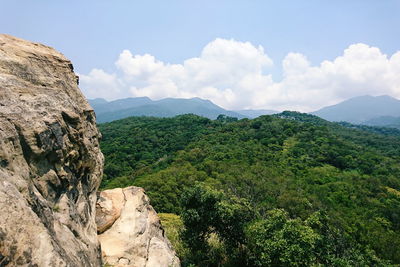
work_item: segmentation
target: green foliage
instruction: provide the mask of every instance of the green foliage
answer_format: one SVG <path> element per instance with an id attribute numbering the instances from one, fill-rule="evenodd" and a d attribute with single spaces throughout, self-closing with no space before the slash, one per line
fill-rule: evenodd
<path id="1" fill-rule="evenodd" d="M 318 238 L 318 234 L 314 232 L 312 228 L 306 225 L 299 219 L 290 219 L 284 210 L 275 209 L 268 212 L 267 219 L 256 221 L 247 227 L 247 233 L 249 249 L 252 251 L 252 261 L 257 266 L 309 266 L 316 261 L 315 250 Z"/>
<path id="2" fill-rule="evenodd" d="M 341 231 L 331 226 L 326 216 L 318 212 L 314 213 L 304 221 L 298 218 L 292 220 L 288 215 L 288 213 L 281 209 L 273 209 L 268 212 L 266 218 L 255 221 L 247 227 L 246 231 L 248 248 L 250 252 L 251 265 L 260 266 L 313 266 L 317 265 L 330 266 L 389 266 L 388 261 L 383 261 L 376 257 L 373 251 L 361 248 L 345 237 Z"/>
<path id="3" fill-rule="evenodd" d="M 186 259 L 189 252 L 189 251 L 184 245 L 180 235 L 183 230 L 183 224 L 182 219 L 178 215 L 170 213 L 158 213 L 158 215 L 161 221 L 163 227 L 166 233 L 166 235 L 168 239 L 171 243 L 177 254 L 180 259 Z"/>
<path id="4" fill-rule="evenodd" d="M 54 205 L 53 208 L 52 208 L 54 212 L 59 212 L 60 211 L 60 207 L 58 205 Z"/>
<path id="5" fill-rule="evenodd" d="M 246 201 L 232 197 L 227 197 L 221 192 L 216 191 L 198 184 L 191 188 L 187 189 L 182 196 L 182 203 L 183 209 L 181 217 L 185 228 L 182 234 L 182 239 L 190 249 L 190 253 L 188 256 L 188 262 L 194 263 L 198 266 L 207 266 L 214 265 L 219 262 L 232 266 L 245 263 L 245 254 L 242 245 L 245 241 L 244 226 L 253 219 L 251 208 Z"/>
<path id="6" fill-rule="evenodd" d="M 238 120 L 239 119 L 235 117 L 231 117 L 223 114 L 222 114 L 218 115 L 218 116 L 216 120 L 222 122 L 233 122 Z"/>
<path id="7" fill-rule="evenodd" d="M 245 233 L 261 230 L 269 225 L 268 219 L 276 218 L 270 214 L 282 212 L 279 218 L 286 218 L 283 226 L 272 233 L 275 237 L 291 235 L 303 238 L 306 243 L 301 249 L 312 250 L 314 254 L 303 257 L 304 262 L 341 266 L 354 265 L 358 262 L 371 263 L 380 261 L 374 256 L 400 264 L 400 193 L 400 137 L 394 133 L 368 129 L 355 128 L 325 121 L 315 116 L 292 112 L 285 112 L 271 116 L 262 116 L 253 120 L 232 120 L 225 116 L 213 121 L 193 115 L 186 115 L 167 119 L 145 118 L 131 118 L 99 125 L 103 138 L 101 147 L 106 159 L 103 188 L 135 185 L 144 187 L 157 211 L 180 214 L 192 235 L 185 233 L 185 243 L 199 253 L 197 262 L 211 265 L 212 261 L 226 265 L 242 257 L 248 247 L 258 255 L 266 255 L 259 240 L 251 239 Z M 309 225 L 309 220 L 319 212 L 323 212 L 327 229 Z M 295 257 L 290 251 L 278 251 L 279 259 L 279 264 L 284 265 Z M 254 212 L 251 221 L 240 221 L 247 207 Z M 299 244 L 286 240 L 287 247 L 295 248 Z M 206 191 L 195 186 L 199 182 L 205 185 Z M 213 259 L 204 263 L 202 259 L 209 256 Z M 322 254 L 329 254 L 331 258 L 322 258 Z M 331 256 L 332 251 L 342 257 Z"/>
<path id="8" fill-rule="evenodd" d="M 133 181 L 128 181 L 127 175 L 139 175 L 147 172 L 151 169 L 163 169 L 168 163 L 175 152 L 182 149 L 203 132 L 211 120 L 193 115 L 177 116 L 171 119 L 166 119 L 143 117 L 132 117 L 122 120 L 99 125 L 103 138 L 101 145 L 102 152 L 106 155 L 107 159 L 105 163 L 104 176 L 102 183 L 102 188 L 114 188 L 120 186 L 125 186 Z M 116 177 L 124 177 L 121 181 L 110 184 Z"/>
<path id="9" fill-rule="evenodd" d="M 282 209 L 272 209 L 262 216 L 250 208 L 247 202 L 211 189 L 201 184 L 198 184 L 184 192 L 182 199 L 182 219 L 184 226 L 182 234 L 182 241 L 188 248 L 183 261 L 183 265 L 208 266 L 311 266 L 320 264 L 326 266 L 351 266 L 355 265 L 366 266 L 389 266 L 389 262 L 378 259 L 372 250 L 361 246 L 345 236 L 342 231 L 332 226 L 326 214 L 319 212 L 314 213 L 304 220 L 298 218 L 294 219 L 290 218 L 287 212 Z"/>

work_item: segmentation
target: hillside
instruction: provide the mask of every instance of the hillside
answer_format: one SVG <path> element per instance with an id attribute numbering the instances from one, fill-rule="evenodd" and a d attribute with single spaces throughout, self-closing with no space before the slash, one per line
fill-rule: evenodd
<path id="1" fill-rule="evenodd" d="M 363 122 L 363 124 L 373 126 L 377 126 L 395 128 L 400 129 L 400 117 L 388 116 L 383 116 L 379 117 L 373 118 Z"/>
<path id="2" fill-rule="evenodd" d="M 189 249 L 179 255 L 184 265 L 192 263 L 198 266 L 228 265 L 263 266 L 273 263 L 277 266 L 286 266 L 292 264 L 309 265 L 317 263 L 334 266 L 352 265 L 356 262 L 361 265 L 389 266 L 389 261 L 399 264 L 400 236 L 399 212 L 400 208 L 400 139 L 397 130 L 380 133 L 380 128 L 354 128 L 352 124 L 343 125 L 329 122 L 314 116 L 292 112 L 286 112 L 270 116 L 263 116 L 253 120 L 246 119 L 238 120 L 226 117 L 213 120 L 192 115 L 179 116 L 172 118 L 144 118 L 134 117 L 99 125 L 103 138 L 101 147 L 106 159 L 105 172 L 102 187 L 109 188 L 135 185 L 145 187 L 156 210 L 180 215 L 186 228 L 180 240 Z M 268 250 L 271 245 L 275 251 Z"/>
<path id="3" fill-rule="evenodd" d="M 344 121 L 352 123 L 363 124 L 367 121 L 378 117 L 385 116 L 391 116 L 400 117 L 400 100 L 386 95 L 378 96 L 375 97 L 367 95 L 352 98 L 335 105 L 325 107 L 317 111 L 310 113 L 330 121 Z M 382 125 L 376 125 L 379 126 L 384 126 Z"/>

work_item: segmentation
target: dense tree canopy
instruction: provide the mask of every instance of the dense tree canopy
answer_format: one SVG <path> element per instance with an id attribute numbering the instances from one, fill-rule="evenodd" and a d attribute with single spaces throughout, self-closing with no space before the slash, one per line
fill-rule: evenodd
<path id="1" fill-rule="evenodd" d="M 400 131 L 373 127 L 360 128 L 353 125 L 331 123 L 314 116 L 293 112 L 284 112 L 273 116 L 263 116 L 253 120 L 244 119 L 240 120 L 223 116 L 214 121 L 193 115 L 185 115 L 172 118 L 157 118 L 135 117 L 99 125 L 103 137 L 101 148 L 106 157 L 105 172 L 102 187 L 107 188 L 135 185 L 144 187 L 149 195 L 156 210 L 181 215 L 185 228 L 182 235 L 183 242 L 192 248 L 193 255 L 186 255 L 187 262 L 203 266 L 229 265 L 239 261 L 243 264 L 251 266 L 297 266 L 325 264 L 340 266 L 357 265 L 389 265 L 385 260 L 400 264 Z M 215 251 L 212 263 L 203 257 Z"/>

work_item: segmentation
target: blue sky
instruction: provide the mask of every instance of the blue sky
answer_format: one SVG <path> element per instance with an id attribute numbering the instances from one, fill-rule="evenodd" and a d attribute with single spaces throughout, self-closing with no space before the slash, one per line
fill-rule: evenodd
<path id="1" fill-rule="evenodd" d="M 286 71 L 282 68 L 283 60 L 291 53 L 297 53 L 305 56 L 311 66 L 319 66 L 325 59 L 332 62 L 353 44 L 365 44 L 371 48 L 376 47 L 389 58 L 400 50 L 400 1 L 345 0 L 327 1 L 320 0 L 294 1 L 207 1 L 139 1 L 105 0 L 87 1 L 2 0 L 1 5 L 0 28 L 2 32 L 26 39 L 47 44 L 59 50 L 72 60 L 77 72 L 88 77 L 83 79 L 83 91 L 90 97 L 96 96 L 96 91 L 88 92 L 95 87 L 94 76 L 90 77 L 90 72 L 95 69 L 116 77 L 120 84 L 115 87 L 120 97 L 145 95 L 147 91 L 131 89 L 148 88 L 149 80 L 125 79 L 127 73 L 122 66 L 116 68 L 116 63 L 124 50 L 128 50 L 133 56 L 148 54 L 154 57 L 154 62 L 161 62 L 165 65 L 172 64 L 184 64 L 185 60 L 200 57 L 204 48 L 218 38 L 243 43 L 249 42 L 255 47 L 261 46 L 273 65 L 261 64 L 260 68 L 265 76 L 271 75 L 274 83 L 280 83 Z M 283 108 L 296 106 L 290 96 L 282 97 L 258 103 L 255 100 L 264 94 L 251 95 L 252 99 L 243 104 L 238 102 L 242 95 L 232 96 L 232 101 L 222 101 L 223 98 L 229 98 L 229 89 L 235 94 L 236 90 L 232 84 L 216 86 L 217 82 L 209 86 L 225 92 L 214 98 L 211 89 L 204 89 L 207 84 L 202 84 L 201 98 L 207 96 L 219 104 L 231 108 Z M 195 88 L 189 93 L 155 93 L 148 89 L 148 95 L 157 98 L 168 96 L 182 97 L 196 95 Z M 352 95 L 339 95 L 335 94 L 328 100 L 320 100 L 325 104 L 336 102 Z M 304 110 L 316 108 L 318 104 L 308 105 L 301 103 L 296 108 Z M 397 92 L 398 88 L 391 87 L 381 91 L 398 97 Z M 187 77 L 174 83 L 193 84 Z M 365 93 L 379 94 L 377 89 Z M 111 99 L 102 93 L 100 86 L 99 95 Z M 363 87 L 349 83 L 348 86 Z M 290 89 L 268 89 L 286 91 Z M 356 90 L 353 95 L 362 93 Z M 263 95 L 271 95 L 271 91 Z"/>

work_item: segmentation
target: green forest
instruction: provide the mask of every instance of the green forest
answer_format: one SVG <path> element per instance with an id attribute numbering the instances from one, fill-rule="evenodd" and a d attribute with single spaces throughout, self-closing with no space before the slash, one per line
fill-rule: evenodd
<path id="1" fill-rule="evenodd" d="M 294 112 L 284 112 L 279 114 L 252 119 L 238 119 L 221 115 L 215 121 L 194 115 L 183 115 L 172 118 L 132 117 L 98 125 L 102 135 L 101 148 L 106 160 L 101 188 L 106 189 L 133 185 L 143 187 L 151 199 L 151 203 L 160 216 L 184 266 L 397 266 L 400 261 L 400 130 L 354 125 L 346 123 L 332 123 L 311 115 Z"/>

